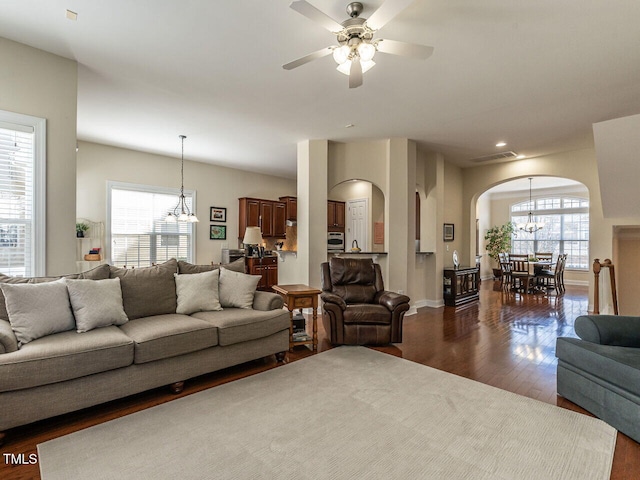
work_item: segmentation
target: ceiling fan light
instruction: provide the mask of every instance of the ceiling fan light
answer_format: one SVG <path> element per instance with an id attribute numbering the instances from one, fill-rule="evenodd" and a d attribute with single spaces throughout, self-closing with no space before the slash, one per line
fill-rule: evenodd
<path id="1" fill-rule="evenodd" d="M 340 65 L 341 65 L 348 61 L 348 58 L 351 52 L 350 48 L 346 45 L 333 49 L 333 57 L 336 62 Z"/>
<path id="2" fill-rule="evenodd" d="M 335 68 L 338 70 L 338 71 L 348 76 L 350 75 L 351 65 L 351 60 L 347 60 L 347 61 Z M 368 61 L 361 61 L 362 71 L 363 74 L 375 66 L 376 64 L 374 61 L 370 60 Z"/>
<path id="3" fill-rule="evenodd" d="M 363 42 L 358 45 L 357 50 L 360 57 L 363 63 L 371 61 L 375 54 L 376 50 L 375 46 L 372 43 Z"/>
<path id="4" fill-rule="evenodd" d="M 365 73 L 375 66 L 376 64 L 374 61 L 370 60 L 366 61 L 361 61 L 363 75 Z"/>
<path id="5" fill-rule="evenodd" d="M 348 60 L 343 63 L 338 65 L 336 68 L 339 72 L 344 74 L 348 76 L 350 75 L 351 64 L 351 60 Z"/>

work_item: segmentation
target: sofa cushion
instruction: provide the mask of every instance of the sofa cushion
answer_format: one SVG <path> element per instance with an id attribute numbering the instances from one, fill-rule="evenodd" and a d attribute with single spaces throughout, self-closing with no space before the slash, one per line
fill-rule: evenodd
<path id="1" fill-rule="evenodd" d="M 222 310 L 219 299 L 219 270 L 190 274 L 175 274 L 176 289 L 177 297 L 177 306 L 176 313 L 188 315 L 200 311 L 215 311 Z"/>
<path id="2" fill-rule="evenodd" d="M 33 284 L 0 284 L 0 288 L 3 293 L 10 323 L 20 345 L 24 345 L 36 339 L 49 335 L 73 329 L 75 323 L 64 278 L 53 282 Z"/>
<path id="3" fill-rule="evenodd" d="M 120 278 L 122 291 L 124 310 L 130 320 L 143 317 L 175 313 L 177 305 L 174 275 L 177 271 L 177 262 L 174 258 L 164 263 L 155 266 L 131 269 L 121 268 L 110 266 L 110 278 Z"/>
<path id="4" fill-rule="evenodd" d="M 96 328 L 112 325 L 121 325 L 129 321 L 123 309 L 122 295 L 119 277 L 114 279 L 92 280 L 79 279 L 75 280 L 65 279 L 76 324 L 76 331 L 80 333 L 87 332 Z"/>
<path id="5" fill-rule="evenodd" d="M 621 347 L 596 344 L 578 339 L 561 337 L 557 339 L 556 356 L 562 361 L 599 378 L 624 390 L 631 392 L 636 396 L 640 396 L 640 349 L 632 347 Z"/>
<path id="6" fill-rule="evenodd" d="M 135 319 L 119 327 L 123 333 L 133 340 L 135 344 L 134 363 L 139 364 L 176 356 L 204 349 L 218 344 L 218 333 L 216 327 L 209 323 L 189 316 L 177 314 L 168 314 Z"/>
<path id="7" fill-rule="evenodd" d="M 17 351 L 0 355 L 0 391 L 6 391 L 22 389 L 64 381 L 127 366 L 133 362 L 133 342 L 115 326 L 111 326 L 80 334 L 72 330 L 47 336 L 30 342 Z"/>
<path id="8" fill-rule="evenodd" d="M 17 284 L 23 284 L 27 283 L 32 284 L 50 282 L 58 280 L 61 278 L 76 279 L 87 279 L 96 280 L 109 278 L 110 269 L 108 264 L 103 264 L 93 269 L 80 273 L 67 275 L 59 277 L 13 277 L 1 274 L 0 275 L 0 283 Z M 10 321 L 6 309 L 4 296 L 0 290 L 0 319 Z"/>
<path id="9" fill-rule="evenodd" d="M 241 309 L 237 308 L 229 308 L 218 312 L 201 312 L 195 313 L 191 316 L 202 320 L 218 328 L 218 341 L 220 345 L 224 346 L 265 337 L 289 328 L 290 324 L 289 311 L 281 309 L 265 311 Z"/>
<path id="10" fill-rule="evenodd" d="M 185 261 L 180 260 L 178 263 L 178 273 L 183 275 L 186 274 L 194 274 L 217 270 L 219 267 L 215 265 L 195 265 Z"/>
<path id="11" fill-rule="evenodd" d="M 182 260 L 178 261 L 178 274 L 193 274 L 216 270 L 220 268 L 221 266 L 230 270 L 241 273 L 245 273 L 245 260 L 244 257 L 229 263 L 223 264 L 195 265 Z"/>
<path id="12" fill-rule="evenodd" d="M 262 277 L 257 275 L 249 275 L 222 268 L 221 270 L 219 284 L 219 297 L 222 308 L 230 308 L 253 309 L 254 296 L 258 284 Z"/>
<path id="13" fill-rule="evenodd" d="M 357 304 L 355 305 L 349 305 L 343 313 L 344 323 L 347 324 L 378 324 L 385 325 L 391 323 L 391 313 L 385 306 L 377 304 Z"/>

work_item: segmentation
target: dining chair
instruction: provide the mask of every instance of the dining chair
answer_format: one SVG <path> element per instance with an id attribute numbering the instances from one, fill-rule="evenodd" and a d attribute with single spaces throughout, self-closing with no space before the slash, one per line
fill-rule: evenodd
<path id="1" fill-rule="evenodd" d="M 518 255 L 510 254 L 511 276 L 512 282 L 514 288 L 522 291 L 527 294 L 533 287 L 534 276 L 529 270 L 529 263 L 527 255 Z"/>
<path id="2" fill-rule="evenodd" d="M 500 267 L 501 272 L 500 287 L 503 288 L 511 288 L 512 284 L 512 278 L 511 273 L 512 271 L 511 264 L 507 259 L 506 261 L 500 260 Z"/>
<path id="3" fill-rule="evenodd" d="M 553 258 L 553 253 L 551 252 L 535 252 L 534 256 L 538 261 L 543 262 L 552 262 Z"/>
<path id="4" fill-rule="evenodd" d="M 565 290 L 564 277 L 564 273 L 566 265 L 568 254 L 565 253 L 560 256 L 559 260 L 561 263 L 560 280 L 561 288 L 564 293 Z"/>
<path id="5" fill-rule="evenodd" d="M 555 265 L 555 269 L 544 269 L 538 273 L 537 278 L 542 279 L 542 284 L 548 288 L 554 288 L 557 294 L 564 293 L 565 289 L 563 276 L 567 258 L 567 254 L 560 254 Z"/>

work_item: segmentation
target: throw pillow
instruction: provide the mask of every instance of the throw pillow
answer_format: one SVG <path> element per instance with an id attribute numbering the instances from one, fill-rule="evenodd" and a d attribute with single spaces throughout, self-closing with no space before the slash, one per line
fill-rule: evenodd
<path id="1" fill-rule="evenodd" d="M 219 297 L 222 308 L 231 307 L 247 309 L 252 309 L 254 296 L 257 286 L 262 277 L 254 275 L 249 275 L 233 271 L 226 268 L 222 267 L 220 272 L 219 289 Z"/>
<path id="2" fill-rule="evenodd" d="M 0 284 L 0 288 L 4 294 L 9 321 L 20 346 L 41 337 L 73 329 L 75 324 L 67 290 L 64 279 L 51 282 L 32 284 Z"/>
<path id="3" fill-rule="evenodd" d="M 189 315 L 196 312 L 203 311 L 217 311 L 222 310 L 219 299 L 219 279 L 220 271 L 217 269 L 212 271 L 199 273 L 175 275 L 177 298 L 177 306 L 176 313 Z"/>
<path id="4" fill-rule="evenodd" d="M 155 266 L 131 269 L 121 268 L 110 266 L 110 278 L 120 278 L 124 309 L 127 316 L 130 320 L 142 317 L 176 313 L 177 301 L 174 275 L 177 271 L 177 259 L 171 259 L 164 263 Z"/>
<path id="5" fill-rule="evenodd" d="M 225 264 L 220 264 L 220 266 L 226 269 L 241 273 L 245 273 L 246 270 L 245 265 L 245 259 L 244 257 L 236 260 L 232 262 Z"/>
<path id="6" fill-rule="evenodd" d="M 178 263 L 178 274 L 193 274 L 207 272 L 219 269 L 218 265 L 195 265 L 185 261 L 180 260 Z"/>
<path id="7" fill-rule="evenodd" d="M 121 325 L 127 322 L 128 318 L 123 309 L 122 293 L 119 278 L 113 279 L 96 280 L 78 279 L 65 279 L 78 333 L 87 332 L 96 328 L 112 325 Z"/>
<path id="8" fill-rule="evenodd" d="M 81 273 L 66 275 L 63 277 L 14 277 L 0 274 L 0 283 L 19 284 L 34 284 L 57 281 L 61 278 L 80 279 L 89 279 L 96 280 L 109 278 L 110 267 L 106 264 L 102 264 L 102 265 Z M 7 313 L 3 294 L 0 292 L 0 319 L 9 321 L 8 313 Z"/>

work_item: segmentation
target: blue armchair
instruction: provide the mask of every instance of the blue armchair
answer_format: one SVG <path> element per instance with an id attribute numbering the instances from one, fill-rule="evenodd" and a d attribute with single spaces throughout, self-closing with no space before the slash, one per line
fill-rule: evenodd
<path id="1" fill-rule="evenodd" d="M 640 317 L 630 316 L 598 315 L 579 316 L 575 322 L 575 330 L 580 339 L 561 337 L 557 339 L 556 354 L 558 358 L 557 385 L 558 394 L 580 406 L 636 441 L 640 442 Z"/>

